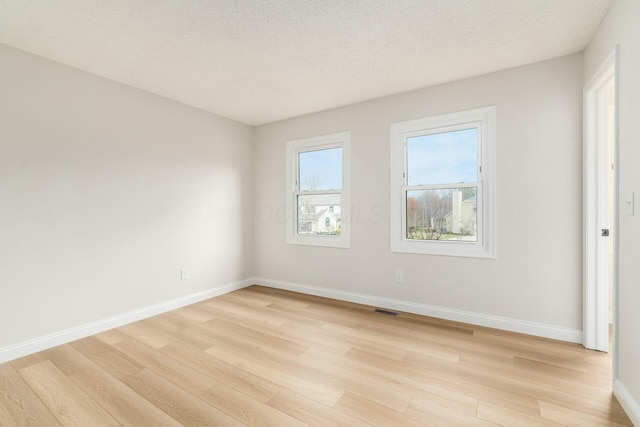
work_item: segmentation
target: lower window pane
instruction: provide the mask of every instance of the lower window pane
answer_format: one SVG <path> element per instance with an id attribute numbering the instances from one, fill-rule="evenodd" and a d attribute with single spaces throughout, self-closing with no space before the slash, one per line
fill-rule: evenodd
<path id="1" fill-rule="evenodd" d="M 477 187 L 455 189 L 457 188 L 421 190 L 413 190 L 407 191 L 406 207 L 407 223 L 406 238 L 413 240 L 477 242 Z"/>
<path id="2" fill-rule="evenodd" d="M 305 235 L 340 235 L 341 229 L 341 215 L 340 194 L 324 194 L 316 195 L 299 195 L 297 202 L 298 207 L 297 224 L 297 233 Z"/>

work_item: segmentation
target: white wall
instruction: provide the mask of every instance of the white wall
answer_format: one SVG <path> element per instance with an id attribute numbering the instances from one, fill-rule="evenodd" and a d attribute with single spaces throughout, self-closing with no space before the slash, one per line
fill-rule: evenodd
<path id="1" fill-rule="evenodd" d="M 616 357 L 618 361 L 618 380 L 628 392 L 635 415 L 634 421 L 640 424 L 640 341 L 639 337 L 640 319 L 640 274 L 637 269 L 640 255 L 640 169 L 637 164 L 640 157 L 640 129 L 638 125 L 640 114 L 640 0 L 616 0 L 601 24 L 598 31 L 585 52 L 584 59 L 584 84 L 588 82 L 610 53 L 619 45 L 619 188 L 620 192 L 619 245 L 618 346 Z M 623 205 L 628 193 L 633 191 L 636 195 L 636 214 L 632 216 L 624 215 Z"/>
<path id="2" fill-rule="evenodd" d="M 248 278 L 252 273 L 252 128 L 4 46 L 0 45 L 0 324 L 0 348 L 190 294 Z M 190 270 L 191 280 L 180 282 L 180 268 Z"/>
<path id="3" fill-rule="evenodd" d="M 579 341 L 582 328 L 581 246 L 582 176 L 582 58 L 580 54 L 562 58 L 258 127 L 255 131 L 254 205 L 256 210 L 254 268 L 258 277 L 272 281 L 288 282 L 405 301 L 542 324 L 569 331 Z M 391 123 L 496 104 L 497 106 L 497 260 L 390 253 L 390 191 L 389 136 Z M 340 249 L 286 245 L 284 224 L 285 141 L 348 130 L 352 132 L 352 201 L 354 208 L 351 249 Z M 404 270 L 404 284 L 394 284 L 396 270 Z"/>

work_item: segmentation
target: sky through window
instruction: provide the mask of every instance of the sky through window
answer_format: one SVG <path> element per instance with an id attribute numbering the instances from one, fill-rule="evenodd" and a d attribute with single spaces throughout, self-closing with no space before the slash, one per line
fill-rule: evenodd
<path id="1" fill-rule="evenodd" d="M 299 153 L 299 191 L 336 190 L 342 189 L 342 147 L 303 152 Z"/>
<path id="2" fill-rule="evenodd" d="M 474 182 L 478 180 L 478 128 L 466 129 L 407 138 L 407 156 L 408 186 L 468 182 Z"/>

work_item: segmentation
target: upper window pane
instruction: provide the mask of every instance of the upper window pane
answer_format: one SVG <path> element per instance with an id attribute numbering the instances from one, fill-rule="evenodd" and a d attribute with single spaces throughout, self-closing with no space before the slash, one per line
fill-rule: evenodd
<path id="1" fill-rule="evenodd" d="M 407 138 L 407 165 L 408 177 L 407 186 L 469 182 L 474 182 L 478 180 L 478 128 L 473 128 L 411 137 Z"/>
<path id="2" fill-rule="evenodd" d="M 342 157 L 343 159 L 342 147 L 302 152 L 298 154 L 299 174 L 299 191 L 339 190 L 342 189 Z"/>

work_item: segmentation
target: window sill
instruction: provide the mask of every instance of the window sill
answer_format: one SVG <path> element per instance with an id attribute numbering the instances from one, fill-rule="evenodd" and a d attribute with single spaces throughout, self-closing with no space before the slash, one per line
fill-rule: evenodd
<path id="1" fill-rule="evenodd" d="M 495 249 L 486 245 L 481 245 L 474 243 L 454 243 L 436 242 L 414 241 L 404 241 L 400 242 L 396 242 L 392 245 L 391 252 L 444 256 L 457 257 L 485 258 L 486 259 L 496 259 Z"/>
<path id="2" fill-rule="evenodd" d="M 286 243 L 288 244 L 310 246 L 341 248 L 350 248 L 351 246 L 350 241 L 343 236 L 323 236 L 319 235 L 311 236 L 306 236 L 297 235 L 293 236 L 288 236 Z"/>

